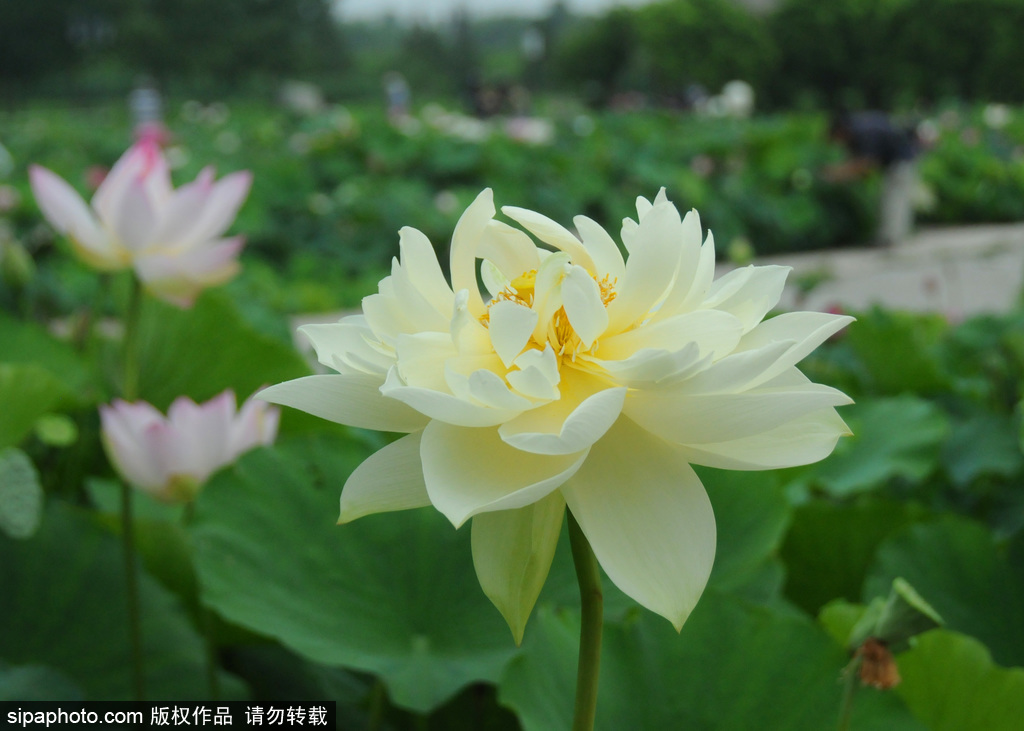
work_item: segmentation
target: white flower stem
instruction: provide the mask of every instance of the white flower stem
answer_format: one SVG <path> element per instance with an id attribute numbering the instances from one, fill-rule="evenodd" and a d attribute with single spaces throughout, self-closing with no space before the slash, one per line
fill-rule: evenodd
<path id="1" fill-rule="evenodd" d="M 121 483 L 122 533 L 127 601 L 129 639 L 132 664 L 133 685 L 135 700 L 142 701 L 145 697 L 145 683 L 141 623 L 132 508 L 132 488 L 126 483 Z M 138 377 L 136 355 L 135 351 L 142 290 L 138 278 L 133 275 L 131 293 L 126 314 L 123 347 L 122 397 L 127 401 L 135 399 Z"/>
<path id="2" fill-rule="evenodd" d="M 596 716 L 603 620 L 603 597 L 599 567 L 591 546 L 573 515 L 569 512 L 568 520 L 570 541 L 581 597 L 581 629 L 576 691 L 572 731 L 593 731 Z"/>

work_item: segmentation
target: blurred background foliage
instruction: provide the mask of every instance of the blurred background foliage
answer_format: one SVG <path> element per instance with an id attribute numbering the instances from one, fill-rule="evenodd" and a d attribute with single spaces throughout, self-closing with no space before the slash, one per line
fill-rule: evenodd
<path id="1" fill-rule="evenodd" d="M 534 91 L 581 92 L 594 103 L 605 102 L 617 92 L 645 92 L 667 103 L 682 103 L 686 87 L 696 83 L 714 91 L 733 78 L 745 79 L 756 88 L 760 108 L 775 109 L 839 103 L 888 109 L 958 98 L 1024 102 L 1024 78 L 1010 70 L 1024 66 L 1024 51 L 1016 32 L 1024 23 L 1024 5 L 1014 0 L 793 0 L 745 5 L 734 0 L 671 0 L 609 10 L 601 15 L 574 15 L 565 3 L 556 3 L 543 18 L 504 17 L 476 19 L 458 10 L 447 23 L 407 25 L 392 17 L 374 21 L 343 22 L 345 4 L 321 0 L 223 0 L 213 5 L 197 0 L 35 0 L 31 3 L 4 3 L 0 11 L 0 92 L 14 99 L 56 93 L 79 97 L 127 93 L 141 72 L 154 76 L 165 90 L 228 96 L 274 92 L 276 81 L 299 77 L 320 82 L 329 93 L 370 96 L 379 93 L 379 74 L 389 69 L 405 73 L 417 93 L 458 95 L 470 80 L 525 83 Z"/>
<path id="2" fill-rule="evenodd" d="M 296 350 L 289 315 L 355 308 L 386 271 L 402 225 L 423 229 L 444 261 L 457 217 L 483 186 L 492 186 L 498 202 L 533 208 L 565 224 L 584 212 L 610 229 L 662 186 L 681 207 L 696 207 L 716 238 L 719 259 L 858 245 L 873 232 L 879 177 L 836 185 L 818 173 L 843 152 L 826 141 L 828 111 L 838 105 L 889 109 L 927 135 L 918 214 L 926 224 L 1024 221 L 1023 3 L 1013 0 L 787 0 L 753 9 L 725 0 L 675 0 L 581 17 L 558 3 L 542 18 L 476 18 L 460 12 L 441 25 L 408 25 L 395 18 L 345 23 L 326 0 L 35 0 L 0 3 L 0 585 L 0 699 L 129 697 L 121 581 L 115 477 L 101 450 L 97 406 L 117 396 L 119 317 L 130 289 L 125 275 L 100 276 L 81 265 L 43 220 L 28 188 L 27 165 L 45 164 L 87 196 L 131 141 L 133 124 L 126 97 L 145 74 L 163 93 L 168 155 L 178 186 L 207 165 L 254 171 L 253 190 L 233 229 L 248 237 L 241 276 L 184 312 L 150 302 L 142 316 L 140 396 L 163 408 L 181 394 L 202 401 L 231 386 L 242 399 L 261 385 L 307 374 L 311 367 Z M 842 411 L 854 432 L 821 464 L 764 474 L 700 470 L 716 511 L 720 545 L 709 588 L 680 636 L 606 584 L 608 613 L 599 729 L 822 729 L 836 726 L 852 624 L 902 576 L 946 621 L 896 654 L 903 683 L 892 691 L 858 690 L 853 729 L 1018 731 L 1024 701 L 1024 306 L 1008 312 L 953 321 L 942 315 L 869 310 L 802 364 L 809 378 L 846 390 L 858 402 Z M 429 510 L 369 517 L 343 529 L 334 526 L 339 490 L 354 467 L 387 439 L 287 411 L 277 446 L 255 451 L 214 477 L 188 515 L 139 498 L 149 689 L 167 700 L 208 697 L 207 668 L 226 698 L 336 700 L 342 729 L 560 729 L 568 726 L 579 617 L 570 557 L 564 544 L 520 649 L 476 585 L 467 536 Z M 758 113 L 748 119 L 700 113 L 698 85 L 711 94 L 737 77 L 753 85 Z M 388 118 L 382 80 L 390 70 L 402 73 L 412 90 L 411 114 Z M 525 88 L 530 101 L 481 113 L 471 92 L 483 86 Z M 509 124 L 519 118 L 545 121 L 537 137 Z M 208 669 L 202 633 L 214 634 Z"/>

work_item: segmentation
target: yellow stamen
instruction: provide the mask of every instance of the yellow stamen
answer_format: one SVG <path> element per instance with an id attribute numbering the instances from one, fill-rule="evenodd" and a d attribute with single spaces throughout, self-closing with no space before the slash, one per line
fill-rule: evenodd
<path id="1" fill-rule="evenodd" d="M 578 353 L 583 352 L 582 341 L 574 329 L 563 306 L 555 312 L 548 328 L 546 341 L 551 344 L 554 351 L 560 357 L 568 356 L 574 362 Z M 502 301 L 511 301 L 526 307 L 532 307 L 534 302 L 537 270 L 529 270 L 514 279 L 500 292 L 495 296 L 491 303 Z M 592 275 L 598 285 L 602 303 L 606 308 L 617 296 L 615 289 L 616 279 L 606 275 L 600 279 Z M 489 311 L 480 316 L 480 320 L 485 326 L 489 326 Z M 534 340 L 527 346 L 542 349 L 546 343 Z M 597 346 L 596 341 L 585 352 L 593 352 Z"/>

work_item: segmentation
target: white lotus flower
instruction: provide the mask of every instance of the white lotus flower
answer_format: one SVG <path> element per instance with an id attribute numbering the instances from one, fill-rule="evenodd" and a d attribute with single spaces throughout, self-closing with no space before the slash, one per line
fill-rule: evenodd
<path id="1" fill-rule="evenodd" d="M 116 399 L 110 406 L 100 406 L 103 444 L 111 462 L 125 481 L 165 502 L 189 502 L 215 471 L 233 462 L 243 453 L 257 446 L 271 444 L 276 436 L 280 411 L 250 397 L 236 414 L 236 395 L 229 390 L 202 404 L 197 404 L 186 397 L 180 397 L 171 404 L 166 418 L 150 404 L 142 401 L 131 403 Z"/>
<path id="2" fill-rule="evenodd" d="M 620 589 L 680 628 L 705 588 L 715 553 L 716 533 L 711 504 L 690 463 L 744 470 L 793 466 L 823 459 L 848 429 L 833 407 L 851 402 L 841 391 L 809 381 L 794 365 L 853 318 L 803 311 L 761 320 L 778 301 L 789 268 L 773 266 L 739 268 L 714 282 L 714 244 L 710 233 L 704 243 L 697 212 L 682 217 L 661 191 L 653 203 L 639 197 L 637 222 L 627 218 L 620 232 L 629 256 L 625 262 L 613 238 L 583 215 L 573 219 L 582 241 L 551 219 L 525 209 L 507 207 L 502 210 L 554 251 L 539 248 L 526 233 L 493 219 L 492 193 L 486 189 L 460 218 L 451 243 L 450 286 L 425 235 L 410 227 L 400 230 L 400 257 L 375 294 L 363 300 L 363 313 L 333 324 L 304 326 L 320 361 L 338 374 L 311 376 L 272 386 L 258 396 L 345 424 L 408 434 L 367 459 L 350 477 L 341 496 L 341 523 L 371 513 L 433 505 L 457 527 L 472 517 L 473 560 L 483 589 L 502 612 L 518 640 L 549 569 L 567 505 L 582 528 L 605 572 Z M 483 296 L 476 283 L 479 275 L 490 294 Z"/>
<path id="3" fill-rule="evenodd" d="M 138 141 L 118 160 L 92 198 L 90 207 L 65 180 L 38 164 L 30 167 L 30 182 L 39 207 L 52 226 L 68 236 L 78 257 L 99 270 L 112 271 L 132 267 L 147 290 L 157 297 L 181 307 L 190 306 L 202 289 L 226 282 L 238 272 L 237 257 L 244 244 L 243 237 L 220 238 L 233 221 L 251 186 L 252 177 L 249 172 L 235 172 L 214 183 L 214 170 L 209 167 L 201 171 L 196 180 L 175 190 L 171 182 L 167 162 L 156 142 L 149 138 Z"/>

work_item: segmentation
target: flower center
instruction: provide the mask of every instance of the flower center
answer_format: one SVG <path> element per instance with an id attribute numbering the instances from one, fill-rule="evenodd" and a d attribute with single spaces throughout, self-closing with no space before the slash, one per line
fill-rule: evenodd
<path id="1" fill-rule="evenodd" d="M 550 343 L 557 356 L 566 357 L 574 361 L 577 354 L 584 352 L 593 352 L 597 347 L 596 341 L 588 348 L 584 348 L 582 340 L 576 332 L 564 308 L 560 307 L 554 314 L 546 330 L 546 339 L 542 341 L 536 337 L 532 338 L 528 346 L 542 349 L 546 343 Z M 537 270 L 532 269 L 515 278 L 500 292 L 494 298 L 490 304 L 502 301 L 510 301 L 532 309 L 534 301 Z M 617 280 L 607 275 L 600 279 L 591 274 L 598 285 L 602 304 L 606 307 L 616 298 L 617 294 L 614 286 Z M 489 311 L 480 318 L 484 326 L 489 326 Z"/>

